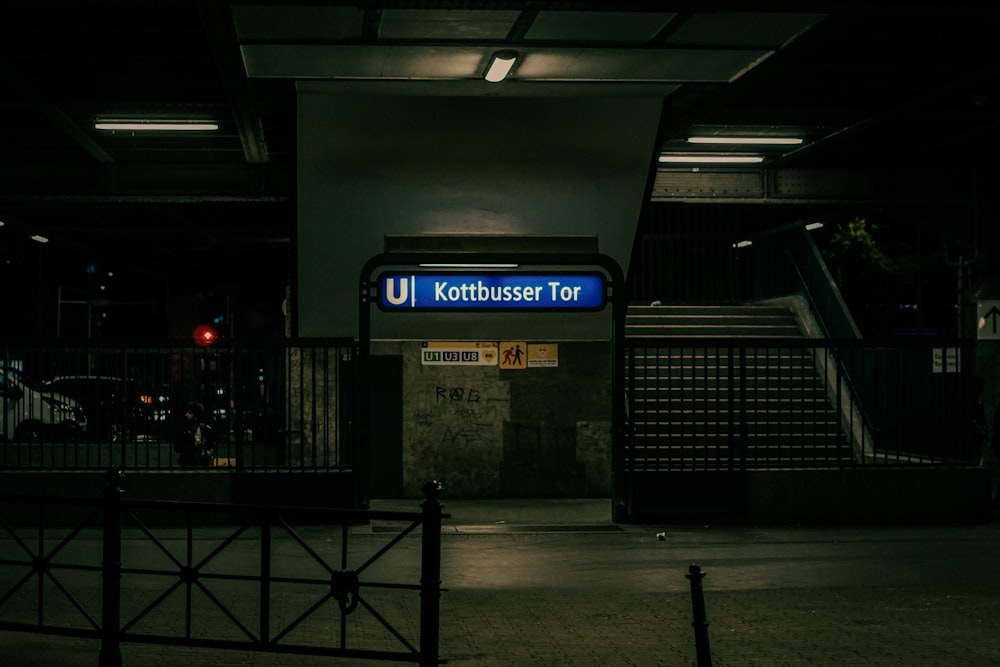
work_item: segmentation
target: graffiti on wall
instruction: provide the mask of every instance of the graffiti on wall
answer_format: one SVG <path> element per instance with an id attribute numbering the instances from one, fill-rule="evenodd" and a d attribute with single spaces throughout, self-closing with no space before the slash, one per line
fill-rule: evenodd
<path id="1" fill-rule="evenodd" d="M 409 493 L 426 479 L 436 479 L 445 484 L 451 495 L 490 494 L 499 490 L 499 469 L 503 448 L 503 423 L 509 419 L 510 407 L 509 383 L 498 379 L 495 367 L 474 366 L 470 367 L 410 365 L 404 359 L 404 392 L 406 411 L 403 424 L 404 444 L 404 489 Z"/>

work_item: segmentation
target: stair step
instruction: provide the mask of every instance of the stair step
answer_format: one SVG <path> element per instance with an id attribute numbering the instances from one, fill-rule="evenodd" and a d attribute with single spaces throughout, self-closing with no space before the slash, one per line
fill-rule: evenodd
<path id="1" fill-rule="evenodd" d="M 734 317 L 716 318 L 694 317 L 676 318 L 638 317 L 628 316 L 625 322 L 626 331 L 639 331 L 667 327 L 700 327 L 719 330 L 751 326 L 756 327 L 769 327 L 799 331 L 797 322 L 791 317 L 770 318 L 750 317 Z"/>
<path id="2" fill-rule="evenodd" d="M 730 470 L 735 466 L 747 470 L 785 470 L 824 469 L 831 466 L 846 467 L 854 465 L 854 461 L 845 457 L 828 458 L 813 458 L 809 460 L 813 465 L 804 465 L 802 459 L 785 459 L 779 458 L 743 459 L 731 459 L 704 460 L 699 458 L 671 460 L 667 462 L 656 460 L 627 460 L 629 471 L 644 472 L 672 472 L 695 471 Z"/>
<path id="3" fill-rule="evenodd" d="M 787 308 L 751 305 L 708 305 L 648 306 L 632 305 L 627 308 L 625 324 L 625 335 L 630 338 L 701 337 L 759 337 L 780 338 L 801 337 L 801 331 L 793 314 Z"/>
<path id="4" fill-rule="evenodd" d="M 721 419 L 684 419 L 660 414 L 634 426 L 632 432 L 636 434 L 647 434 L 651 436 L 718 434 L 721 438 L 740 433 L 741 423 L 737 418 L 732 421 Z M 830 414 L 822 414 L 813 419 L 793 419 L 783 418 L 776 420 L 755 420 L 747 418 L 747 433 L 761 435 L 784 432 L 798 434 L 806 432 L 815 433 L 840 433 L 840 421 Z"/>
<path id="5" fill-rule="evenodd" d="M 732 405 L 716 402 L 703 406 L 695 402 L 689 402 L 682 406 L 667 402 L 651 402 L 637 403 L 631 407 L 632 414 L 637 421 L 714 421 L 723 422 L 738 421 L 743 414 L 749 423 L 754 423 L 759 420 L 769 420 L 802 421 L 810 419 L 834 419 L 837 415 L 829 405 L 817 401 L 814 406 L 793 410 L 784 409 L 780 407 L 770 410 L 760 404 L 747 404 L 742 411 L 739 404 Z"/>
<path id="6" fill-rule="evenodd" d="M 797 326 L 786 326 L 746 324 L 730 326 L 715 326 L 703 324 L 668 324 L 630 326 L 626 325 L 625 336 L 631 338 L 691 338 L 695 337 L 728 338 L 750 337 L 759 338 L 785 338 L 800 337 L 801 333 Z"/>
<path id="7" fill-rule="evenodd" d="M 786 404 L 789 410 L 803 409 L 809 403 L 826 403 L 827 395 L 818 388 L 814 388 L 808 394 L 802 389 L 763 388 L 753 391 L 733 394 L 732 403 L 746 406 L 755 405 L 768 401 Z M 721 405 L 728 405 L 730 401 L 728 393 L 713 387 L 704 387 L 644 392 L 639 387 L 631 392 L 630 398 L 635 405 L 644 404 L 677 403 L 681 401 L 696 401 L 699 405 L 710 400 L 716 400 Z"/>
<path id="8" fill-rule="evenodd" d="M 627 315 L 685 316 L 683 315 L 704 316 L 722 316 L 751 314 L 776 316 L 787 315 L 791 313 L 790 309 L 780 306 L 749 304 L 714 304 L 662 305 L 656 306 L 632 304 L 627 307 Z"/>
<path id="9" fill-rule="evenodd" d="M 785 348 L 769 345 L 765 348 L 759 347 L 739 347 L 705 343 L 680 345 L 668 344 L 651 344 L 645 347 L 635 345 L 631 346 L 631 356 L 638 363 L 657 364 L 679 364 L 701 366 L 724 366 L 742 361 L 746 365 L 768 366 L 778 362 L 783 363 L 812 364 L 815 357 L 823 359 L 829 356 L 825 350 L 814 350 L 810 348 Z"/>
<path id="10" fill-rule="evenodd" d="M 680 445 L 691 446 L 695 445 L 706 446 L 711 443 L 728 446 L 733 438 L 742 436 L 737 429 L 713 428 L 691 424 L 678 424 L 673 428 L 647 429 L 637 428 L 633 434 L 636 443 L 663 446 Z M 813 438 L 829 439 L 835 438 L 840 434 L 836 424 L 828 423 L 822 424 L 799 424 L 800 428 L 794 429 L 788 424 L 777 425 L 772 429 L 750 428 L 747 433 L 748 443 L 754 447 L 763 447 L 771 445 L 810 447 L 818 444 Z"/>
<path id="11" fill-rule="evenodd" d="M 766 390 L 771 390 L 776 388 L 805 390 L 822 386 L 816 377 L 788 375 L 784 376 L 748 375 L 741 379 L 738 375 L 731 378 L 726 376 L 708 377 L 685 375 L 677 375 L 657 377 L 653 375 L 629 378 L 626 382 L 626 388 L 653 390 L 668 390 L 708 388 L 720 391 L 728 391 L 731 382 L 733 392 L 748 392 Z"/>
<path id="12" fill-rule="evenodd" d="M 624 334 L 630 341 L 626 384 L 633 423 L 625 455 L 631 470 L 659 470 L 727 468 L 735 461 L 749 468 L 771 468 L 851 464 L 854 458 L 842 430 L 840 413 L 834 408 L 816 364 L 826 352 L 809 347 L 773 341 L 765 347 L 717 342 L 725 338 L 800 339 L 804 336 L 790 309 L 773 306 L 739 305 L 632 306 L 628 308 Z M 690 339 L 672 343 L 670 339 Z"/>

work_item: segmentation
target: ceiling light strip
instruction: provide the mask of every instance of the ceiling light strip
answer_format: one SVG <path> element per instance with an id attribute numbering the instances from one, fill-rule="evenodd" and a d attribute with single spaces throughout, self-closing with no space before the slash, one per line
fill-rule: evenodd
<path id="1" fill-rule="evenodd" d="M 692 136 L 687 138 L 687 143 L 698 144 L 728 144 L 751 145 L 799 145 L 803 143 L 803 139 L 795 137 L 762 137 L 740 136 Z"/>
<path id="2" fill-rule="evenodd" d="M 421 263 L 418 265 L 422 268 L 472 269 L 507 269 L 518 268 L 519 265 L 515 263 L 489 264 L 475 263 Z"/>
<path id="3" fill-rule="evenodd" d="M 758 155 L 709 156 L 691 155 L 659 155 L 659 163 L 705 164 L 753 164 L 763 162 L 764 158 Z"/>
<path id="4" fill-rule="evenodd" d="M 214 131 L 219 129 L 218 123 L 202 121 L 126 121 L 95 121 L 95 129 L 102 130 L 147 131 Z"/>

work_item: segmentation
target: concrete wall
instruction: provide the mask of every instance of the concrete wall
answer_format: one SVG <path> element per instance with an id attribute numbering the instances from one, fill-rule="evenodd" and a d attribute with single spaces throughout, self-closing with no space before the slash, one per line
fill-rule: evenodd
<path id="1" fill-rule="evenodd" d="M 525 89 L 469 87 L 440 90 L 444 84 L 421 83 L 387 88 L 340 82 L 311 81 L 298 83 L 297 301 L 293 309 L 301 336 L 358 337 L 358 280 L 365 262 L 383 252 L 386 234 L 478 235 L 584 235 L 599 238 L 599 252 L 615 260 L 626 273 L 640 213 L 656 158 L 652 151 L 663 102 L 662 93 L 646 96 L 600 95 L 592 87 L 583 92 L 566 84 L 530 86 L 530 93 L 504 97 L 504 91 Z M 441 335 L 448 335 L 449 322 L 441 321 Z"/>
<path id="2" fill-rule="evenodd" d="M 441 481 L 450 498 L 545 497 L 606 497 L 610 495 L 611 470 L 611 351 L 609 342 L 558 342 L 558 365 L 509 370 L 495 366 L 437 366 L 421 364 L 422 343 L 416 341 L 375 344 L 378 354 L 396 353 L 402 357 L 403 406 L 403 480 L 402 497 L 420 498 L 420 486 L 429 479 Z"/>

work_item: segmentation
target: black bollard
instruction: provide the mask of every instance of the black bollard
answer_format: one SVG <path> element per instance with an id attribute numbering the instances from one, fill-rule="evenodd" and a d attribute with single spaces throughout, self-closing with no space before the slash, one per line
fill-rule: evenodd
<path id="1" fill-rule="evenodd" d="M 692 564 L 689 568 L 689 573 L 685 576 L 690 580 L 691 584 L 693 619 L 692 625 L 695 632 L 695 638 L 697 661 L 698 667 L 711 667 L 711 655 L 709 647 L 708 624 L 703 594 L 702 581 L 705 575 L 698 564 Z"/>
<path id="2" fill-rule="evenodd" d="M 420 630 L 420 667 L 428 667 L 439 664 L 441 557 L 441 544 L 442 504 L 439 499 L 444 487 L 437 481 L 428 481 L 421 487 L 427 499 L 421 504 L 423 517 L 420 595 L 421 595 Z"/>
<path id="3" fill-rule="evenodd" d="M 109 469 L 105 474 L 108 484 L 105 494 L 102 575 L 102 642 L 98 658 L 99 667 L 122 667 L 123 663 L 120 647 L 121 603 L 122 497 L 124 492 L 119 483 L 125 476 L 121 470 Z"/>

